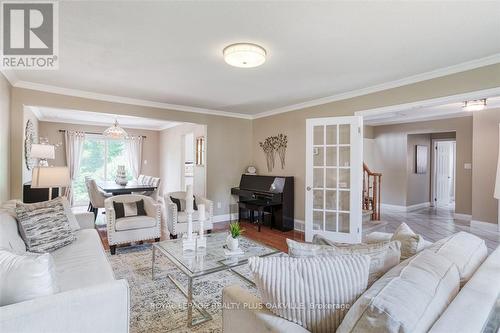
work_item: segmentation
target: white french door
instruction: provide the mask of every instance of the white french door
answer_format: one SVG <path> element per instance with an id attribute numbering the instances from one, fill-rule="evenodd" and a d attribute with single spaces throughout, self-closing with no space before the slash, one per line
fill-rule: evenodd
<path id="1" fill-rule="evenodd" d="M 362 211 L 362 190 L 363 122 L 362 117 L 353 116 L 349 117 L 315 118 L 306 120 L 306 164 L 305 239 L 310 242 L 315 234 L 320 234 L 336 242 L 361 243 Z"/>

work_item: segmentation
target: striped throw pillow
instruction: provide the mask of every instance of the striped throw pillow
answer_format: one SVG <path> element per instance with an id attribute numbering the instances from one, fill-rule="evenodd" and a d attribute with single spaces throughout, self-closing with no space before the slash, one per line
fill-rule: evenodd
<path id="1" fill-rule="evenodd" d="M 51 252 L 73 242 L 76 238 L 71 228 L 62 202 L 62 198 L 58 198 L 53 200 L 39 203 L 29 204 L 17 203 L 15 208 L 21 236 L 26 244 L 27 251 L 31 252 L 40 253 Z"/>
<path id="2" fill-rule="evenodd" d="M 313 333 L 320 332 L 334 332 L 340 324 L 350 307 L 365 290 L 367 286 L 370 258 L 364 255 L 354 255 L 344 256 L 340 255 L 329 257 L 294 258 L 288 257 L 273 257 L 261 258 L 253 257 L 249 259 L 249 265 L 264 304 L 270 311 L 279 316 L 300 325 Z"/>

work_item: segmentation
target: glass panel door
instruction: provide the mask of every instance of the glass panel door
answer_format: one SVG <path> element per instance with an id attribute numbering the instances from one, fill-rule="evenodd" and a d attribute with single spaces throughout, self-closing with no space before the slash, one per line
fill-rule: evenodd
<path id="1" fill-rule="evenodd" d="M 336 117 L 332 118 L 316 118 L 307 120 L 306 193 L 306 241 L 311 241 L 315 234 L 321 234 L 335 241 L 344 242 L 359 242 L 361 238 L 361 203 L 362 151 L 362 119 L 358 117 Z"/>

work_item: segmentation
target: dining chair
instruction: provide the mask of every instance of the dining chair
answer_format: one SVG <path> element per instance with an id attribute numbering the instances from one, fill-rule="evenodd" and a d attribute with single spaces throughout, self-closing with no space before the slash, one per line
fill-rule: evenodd
<path id="1" fill-rule="evenodd" d="M 85 177 L 85 182 L 87 189 L 90 203 L 89 204 L 88 211 L 93 212 L 94 214 L 94 219 L 96 221 L 99 209 L 105 209 L 104 200 L 112 196 L 108 194 L 98 188 L 95 180 L 89 177 Z"/>

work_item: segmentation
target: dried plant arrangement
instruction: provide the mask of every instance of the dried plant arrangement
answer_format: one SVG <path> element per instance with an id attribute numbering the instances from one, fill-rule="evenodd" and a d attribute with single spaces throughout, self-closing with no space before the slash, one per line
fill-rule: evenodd
<path id="1" fill-rule="evenodd" d="M 281 169 L 285 169 L 285 163 L 287 144 L 287 135 L 282 134 L 278 134 L 276 138 L 276 144 L 275 149 L 280 159 L 281 165 Z"/>
<path id="2" fill-rule="evenodd" d="M 262 148 L 266 156 L 267 168 L 270 173 L 274 167 L 274 163 L 275 151 L 271 141 L 271 137 L 269 137 L 264 140 L 264 142 L 259 142 L 260 147 Z"/>
<path id="3" fill-rule="evenodd" d="M 287 136 L 283 134 L 279 134 L 276 136 L 271 136 L 265 139 L 264 142 L 259 142 L 260 147 L 262 148 L 266 156 L 267 168 L 270 173 L 275 165 L 275 158 L 276 154 L 279 156 L 281 164 L 281 168 L 284 169 L 285 165 L 286 152 L 287 146 Z"/>

